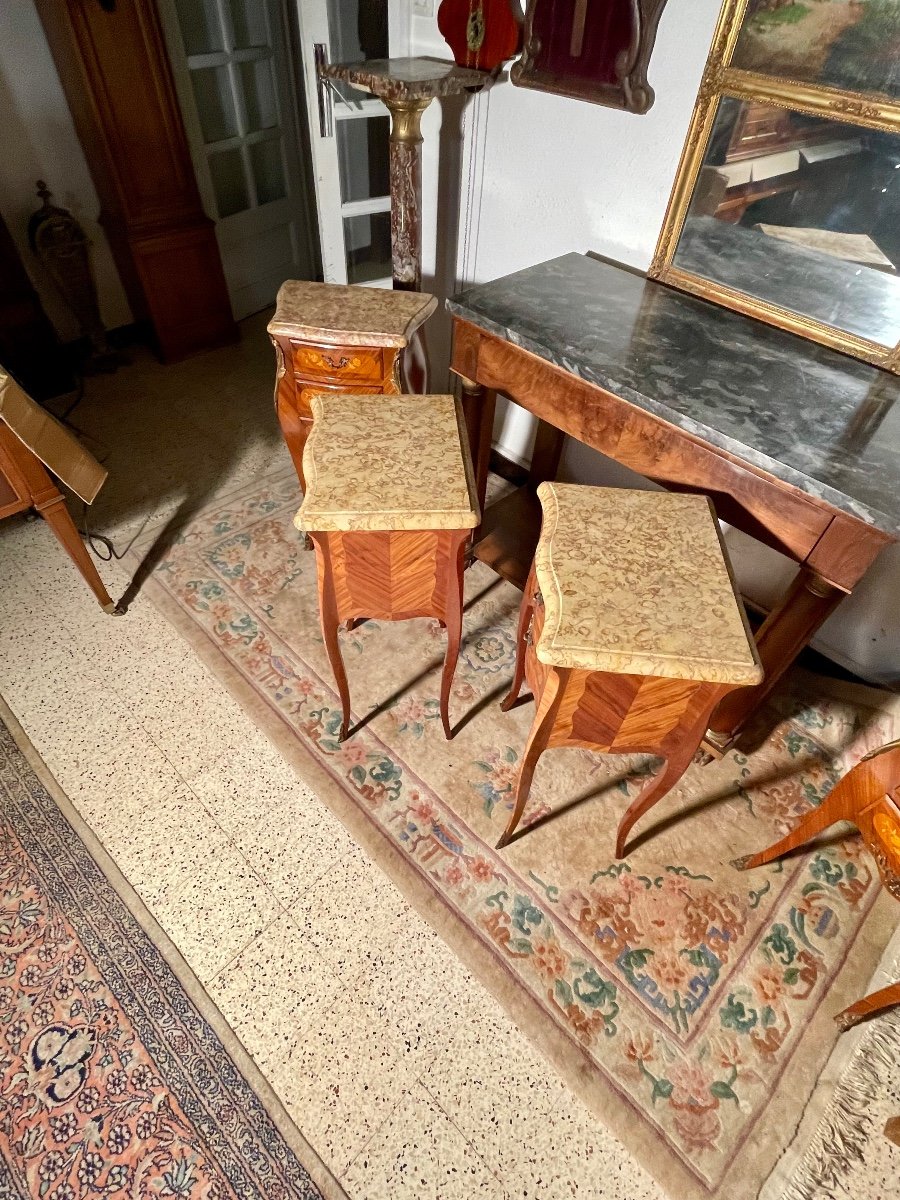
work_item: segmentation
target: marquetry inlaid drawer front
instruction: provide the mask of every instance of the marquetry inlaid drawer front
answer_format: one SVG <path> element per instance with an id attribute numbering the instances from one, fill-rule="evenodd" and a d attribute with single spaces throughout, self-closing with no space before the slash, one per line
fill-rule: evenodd
<path id="1" fill-rule="evenodd" d="M 342 382 L 352 380 L 382 381 L 384 372 L 383 353 L 381 349 L 346 346 L 324 347 L 292 342 L 294 369 L 297 376 L 323 378 Z"/>

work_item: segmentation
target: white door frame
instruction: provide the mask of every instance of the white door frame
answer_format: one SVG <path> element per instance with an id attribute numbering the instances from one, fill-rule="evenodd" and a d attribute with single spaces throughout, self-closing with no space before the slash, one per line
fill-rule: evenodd
<path id="1" fill-rule="evenodd" d="M 326 282 L 343 283 L 348 282 L 344 224 L 345 217 L 389 211 L 389 199 L 381 198 L 342 203 L 335 129 L 339 121 L 387 115 L 387 111 L 379 99 L 366 98 L 361 91 L 358 99 L 347 103 L 333 90 L 325 101 L 331 112 L 330 133 L 320 124 L 320 95 L 314 53 L 315 43 L 323 45 L 331 62 L 329 29 L 326 0 L 292 0 L 297 26 L 297 50 L 303 82 L 315 189 L 323 275 Z M 391 58 L 410 55 L 412 0 L 388 0 L 389 42 Z M 392 280 L 388 278 L 371 282 L 369 286 L 392 287 Z"/>

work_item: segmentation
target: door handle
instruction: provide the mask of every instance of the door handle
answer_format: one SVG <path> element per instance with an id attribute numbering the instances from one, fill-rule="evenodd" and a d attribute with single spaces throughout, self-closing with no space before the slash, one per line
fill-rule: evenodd
<path id="1" fill-rule="evenodd" d="M 333 136 L 333 112 L 330 86 L 330 81 L 323 77 L 321 73 L 321 68 L 328 63 L 328 52 L 325 43 L 314 43 L 314 59 L 316 70 L 317 95 L 320 133 L 321 138 L 329 138 Z"/>

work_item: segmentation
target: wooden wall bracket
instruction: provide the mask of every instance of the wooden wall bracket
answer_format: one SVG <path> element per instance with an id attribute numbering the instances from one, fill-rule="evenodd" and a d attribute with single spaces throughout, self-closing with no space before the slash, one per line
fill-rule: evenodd
<path id="1" fill-rule="evenodd" d="M 655 94 L 646 77 L 659 22 L 666 0 L 608 0 L 603 4 L 588 5 L 587 0 L 529 0 L 526 13 L 523 56 L 512 68 L 509 76 L 514 84 L 642 114 L 654 104 Z"/>

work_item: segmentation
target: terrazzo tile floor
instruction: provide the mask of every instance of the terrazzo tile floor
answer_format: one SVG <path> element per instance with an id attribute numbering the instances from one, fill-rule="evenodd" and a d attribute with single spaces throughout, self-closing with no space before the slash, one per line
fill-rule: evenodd
<path id="1" fill-rule="evenodd" d="M 67 794 L 200 978 L 301 1129 L 355 1200 L 582 1198 L 660 1200 L 661 1190 L 570 1092 L 434 931 L 422 920 L 139 591 L 123 619 L 104 616 L 42 521 L 21 517 L 0 523 L 0 690 Z M 140 350 L 117 375 L 91 378 L 71 420 L 111 474 L 89 517 L 91 529 L 109 536 L 119 552 L 150 523 L 183 518 L 221 492 L 289 462 L 273 413 L 273 363 L 262 314 L 243 323 L 240 344 L 166 368 Z M 112 596 L 120 598 L 131 580 L 122 563 L 99 564 Z"/>
<path id="2" fill-rule="evenodd" d="M 482 1197 L 488 1200 L 661 1200 L 662 1191 L 569 1091 L 488 994 L 306 786 L 137 588 L 125 618 L 104 616 L 42 521 L 16 517 L 0 523 L 0 690 L 68 795 L 196 972 L 297 1123 L 355 1200 L 452 1200 Z M 117 375 L 92 378 L 71 420 L 111 472 L 90 514 L 90 526 L 123 550 L 149 523 L 185 518 L 220 493 L 288 463 L 272 407 L 273 364 L 263 314 L 243 322 L 240 344 L 166 368 L 140 350 Z M 122 597 L 132 578 L 115 560 L 99 567 L 113 597 Z"/>

